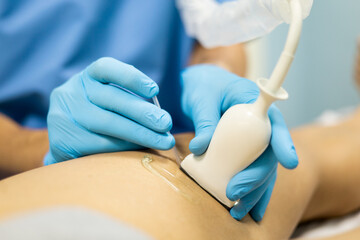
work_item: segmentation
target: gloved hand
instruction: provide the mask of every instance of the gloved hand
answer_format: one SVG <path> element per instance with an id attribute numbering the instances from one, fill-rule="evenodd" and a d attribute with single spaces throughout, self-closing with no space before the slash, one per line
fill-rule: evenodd
<path id="1" fill-rule="evenodd" d="M 128 92 L 128 90 L 144 98 L 150 98 L 158 94 L 159 90 L 157 84 L 144 74 L 132 66 L 110 58 L 101 58 L 93 63 L 82 72 L 74 76 L 64 84 L 54 90 L 51 95 L 49 114 L 47 119 L 49 136 L 50 150 L 43 163 L 46 165 L 71 159 L 91 154 L 138 149 L 146 147 L 165 150 L 173 147 L 175 143 L 173 136 L 166 134 L 172 127 L 172 121 L 170 116 L 167 112 L 144 100 Z"/>
<path id="2" fill-rule="evenodd" d="M 242 78 L 214 65 L 197 65 L 187 68 L 181 75 L 183 89 L 182 96 L 182 108 L 185 114 L 192 119 L 195 127 L 195 138 L 190 142 L 189 149 L 196 155 L 202 155 L 206 150 L 222 114 L 233 105 L 251 103 L 255 101 L 259 94 L 259 90 L 256 84 L 249 80 Z M 269 110 L 269 116 L 272 127 L 272 135 L 270 144 L 267 150 L 252 164 L 247 168 L 234 176 L 227 186 L 227 197 L 232 201 L 240 199 L 240 203 L 233 207 L 230 212 L 233 217 L 240 221 L 249 211 L 254 220 L 259 221 L 262 219 L 273 189 L 276 177 L 276 172 L 278 161 L 286 168 L 292 169 L 297 166 L 298 160 L 293 143 L 284 121 L 280 112 L 273 104 Z"/>
<path id="3" fill-rule="evenodd" d="M 291 23 L 291 18 L 290 1 L 288 0 L 259 0 L 259 4 L 260 3 L 266 8 L 277 18 L 287 23 Z M 300 5 L 301 3 L 302 9 L 303 19 L 307 18 L 310 14 L 313 3 L 313 0 L 300 0 Z"/>

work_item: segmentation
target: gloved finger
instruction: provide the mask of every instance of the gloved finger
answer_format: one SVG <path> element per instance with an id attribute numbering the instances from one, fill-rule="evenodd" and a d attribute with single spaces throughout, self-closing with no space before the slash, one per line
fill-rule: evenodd
<path id="1" fill-rule="evenodd" d="M 298 163 L 298 157 L 294 145 L 287 127 L 281 113 L 275 105 L 271 105 L 268 112 L 272 128 L 272 132 L 271 139 L 270 143 L 273 149 L 274 153 L 278 160 L 285 168 L 289 169 L 293 169 L 297 167 Z"/>
<path id="2" fill-rule="evenodd" d="M 56 139 L 53 140 L 51 144 L 51 149 L 56 149 L 54 155 L 50 150 L 47 154 L 44 159 L 44 166 L 76 158 L 99 153 L 115 152 L 127 150 L 136 150 L 140 149 L 144 147 L 119 139 L 107 136 L 89 132 L 86 130 L 81 128 L 76 130 L 82 133 L 78 134 L 75 133 L 70 137 L 77 138 L 77 136 L 82 136 L 88 140 L 86 141 L 78 141 L 76 146 L 72 145 L 67 145 L 63 141 L 61 144 L 57 144 Z M 68 142 L 75 142 L 71 140 L 73 139 L 68 139 Z"/>
<path id="3" fill-rule="evenodd" d="M 250 213 L 250 214 L 255 221 L 258 222 L 262 220 L 265 213 L 265 211 L 269 203 L 273 190 L 276 180 L 276 175 L 275 173 L 272 177 L 269 185 L 265 192 L 260 199 L 251 210 Z"/>
<path id="4" fill-rule="evenodd" d="M 220 119 L 220 111 L 215 101 L 206 101 L 200 100 L 195 102 L 193 106 L 192 113 L 192 119 L 194 123 L 195 129 L 195 138 L 192 139 L 189 145 L 190 151 L 196 155 L 200 155 L 205 152 L 211 140 L 213 134 Z"/>
<path id="5" fill-rule="evenodd" d="M 55 111 L 50 111 L 48 118 L 49 127 L 53 129 L 56 128 L 56 131 L 49 131 L 49 141 L 51 153 L 53 161 L 51 163 L 63 161 L 97 153 L 110 152 L 115 152 L 127 150 L 134 150 L 144 148 L 144 147 L 124 140 L 91 132 L 79 125 L 70 117 L 64 117 L 62 113 Z"/>
<path id="6" fill-rule="evenodd" d="M 230 211 L 230 213 L 235 219 L 240 220 L 253 208 L 263 195 L 269 186 L 271 182 L 272 181 L 266 181 L 265 183 L 258 188 L 246 195 L 242 198 L 240 200 Z"/>
<path id="7" fill-rule="evenodd" d="M 154 131 L 164 133 L 168 132 L 172 126 L 171 116 L 167 112 L 148 102 L 124 90 L 111 85 L 105 85 L 92 79 L 87 79 L 85 75 L 83 79 L 85 90 L 89 99 L 93 104 L 110 111 L 117 113 L 130 119 Z"/>
<path id="8" fill-rule="evenodd" d="M 125 117 L 98 107 L 90 102 L 83 102 L 83 111 L 79 111 L 70 112 L 78 123 L 89 131 L 120 139 L 139 145 L 151 148 L 163 150 L 167 150 L 173 147 L 175 143 L 175 140 L 173 136 L 169 134 L 159 133 L 153 131 Z"/>
<path id="9" fill-rule="evenodd" d="M 104 57 L 99 59 L 91 64 L 85 71 L 92 78 L 103 83 L 110 83 L 115 84 L 128 90 L 143 97 L 147 98 L 151 98 L 158 94 L 159 89 L 156 83 L 143 73 L 131 65 L 126 64 L 113 58 L 108 57 Z"/>
<path id="10" fill-rule="evenodd" d="M 258 188 L 271 178 L 276 171 L 277 165 L 277 161 L 271 147 L 268 147 L 264 153 L 253 163 L 245 169 L 234 176 L 229 182 L 227 186 L 226 193 L 227 197 L 232 201 L 235 201 L 243 197 Z"/>

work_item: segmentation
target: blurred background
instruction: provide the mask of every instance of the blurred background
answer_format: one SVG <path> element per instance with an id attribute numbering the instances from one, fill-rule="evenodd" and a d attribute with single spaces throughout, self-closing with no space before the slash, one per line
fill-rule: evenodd
<path id="1" fill-rule="evenodd" d="M 303 32 L 297 54 L 293 65 L 285 82 L 284 87 L 288 92 L 290 96 L 288 100 L 283 102 L 277 102 L 277 106 L 281 109 L 289 127 L 292 128 L 312 121 L 324 111 L 329 109 L 336 110 L 358 105 L 360 101 L 360 95 L 354 81 L 355 62 L 357 54 L 357 44 L 360 33 L 360 0 L 315 0 L 311 15 L 304 23 Z M 261 76 L 269 77 L 279 57 L 284 45 L 288 29 L 288 25 L 283 24 L 268 36 L 248 43 L 248 54 L 249 58 L 248 77 L 253 80 Z"/>

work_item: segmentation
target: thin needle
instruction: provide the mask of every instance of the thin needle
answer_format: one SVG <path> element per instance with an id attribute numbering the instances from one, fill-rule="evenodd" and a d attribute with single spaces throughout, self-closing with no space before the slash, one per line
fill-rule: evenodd
<path id="1" fill-rule="evenodd" d="M 175 145 L 172 149 L 174 153 L 176 162 L 180 167 L 181 161 L 181 160 L 179 152 L 177 148 L 176 147 Z M 157 96 L 154 96 L 152 99 L 154 103 L 157 107 L 161 108 L 160 104 L 158 100 Z M 166 133 L 170 135 L 171 134 L 170 131 Z"/>

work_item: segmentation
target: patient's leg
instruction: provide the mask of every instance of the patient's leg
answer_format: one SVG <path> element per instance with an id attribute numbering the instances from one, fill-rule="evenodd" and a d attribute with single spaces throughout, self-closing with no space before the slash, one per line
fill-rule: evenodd
<path id="1" fill-rule="evenodd" d="M 98 155 L 41 168 L 15 176 L 0 182 L 0 218 L 24 211 L 49 206 L 64 205 L 80 205 L 106 213 L 132 225 L 159 239 L 287 239 L 306 211 L 306 219 L 320 217 L 331 210 L 331 205 L 316 214 L 310 213 L 322 207 L 322 203 L 316 199 L 325 199 L 329 196 L 326 190 L 328 182 L 324 176 L 327 168 L 326 161 L 318 161 L 319 155 L 319 150 L 306 143 L 314 137 L 308 138 L 300 133 L 294 133 L 294 140 L 300 159 L 300 165 L 296 170 L 290 171 L 279 168 L 278 178 L 270 204 L 262 222 L 257 224 L 248 216 L 242 221 L 238 222 L 232 218 L 226 210 L 180 171 L 173 161 L 169 161 L 167 157 L 173 158 L 170 152 L 153 152 L 154 166 L 160 169 L 164 169 L 175 176 L 177 182 L 187 197 L 176 191 L 162 179 L 145 169 L 140 162 L 145 153 L 139 152 L 128 152 Z M 347 198 L 339 194 L 350 196 L 357 190 L 358 179 L 349 176 L 358 176 L 358 169 L 354 169 L 352 160 L 345 157 L 340 164 L 345 167 L 331 169 L 336 176 L 347 176 L 349 185 L 346 192 L 337 192 L 341 188 L 334 188 L 334 201 L 341 205 Z M 184 157 L 188 153 L 187 148 L 191 135 L 178 136 L 179 147 Z M 359 203 L 348 206 L 348 210 L 357 208 Z"/>
<path id="2" fill-rule="evenodd" d="M 302 144 L 302 152 L 312 153 L 312 158 L 318 166 L 319 184 L 311 201 L 303 217 L 303 221 L 315 218 L 326 218 L 340 216 L 351 212 L 360 207 L 360 173 L 360 108 L 355 114 L 343 122 L 335 126 L 327 127 L 318 127 L 314 126 L 300 129 L 292 133 L 298 145 Z"/>
<path id="3" fill-rule="evenodd" d="M 7 179 L 0 182 L 0 217 L 4 217 L 21 212 L 46 207 L 60 205 L 79 205 L 106 213 L 134 226 L 159 239 L 240 239 L 287 239 L 299 220 L 316 187 L 317 174 L 312 165 L 312 161 L 302 161 L 298 169 L 292 172 L 280 168 L 279 176 L 270 205 L 263 221 L 259 225 L 247 217 L 239 223 L 231 217 L 227 210 L 189 179 L 179 170 L 173 161 L 155 155 L 160 154 L 171 156 L 171 152 L 153 153 L 154 167 L 164 168 L 181 180 L 180 184 L 185 192 L 189 197 L 185 198 L 160 178 L 152 174 L 141 165 L 141 160 L 145 153 L 138 152 L 124 152 L 120 153 L 97 155 L 50 166 L 27 172 Z M 191 136 L 187 135 L 179 137 L 177 142 L 183 145 L 179 147 L 183 155 L 187 154 L 186 149 Z M 300 158 L 310 158 L 300 153 Z"/>

